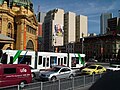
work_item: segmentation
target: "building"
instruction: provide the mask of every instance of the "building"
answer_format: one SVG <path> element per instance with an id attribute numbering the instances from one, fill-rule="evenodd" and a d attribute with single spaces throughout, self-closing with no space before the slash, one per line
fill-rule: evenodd
<path id="1" fill-rule="evenodd" d="M 64 10 L 62 9 L 55 9 L 53 10 L 49 10 L 51 11 L 47 12 L 44 20 L 44 33 L 43 31 L 44 35 L 43 33 L 44 43 L 44 51 L 54 51 L 58 49 L 57 47 L 59 46 L 63 46 L 64 30 L 63 32 L 64 20 Z"/>
<path id="2" fill-rule="evenodd" d="M 43 12 L 39 12 L 37 15 L 38 25 L 38 51 L 43 51 L 44 50 L 43 45 L 44 47 L 43 38 L 44 40 L 43 35 L 44 26 L 43 22 L 44 24 L 44 19 L 46 15 L 47 14 Z"/>
<path id="3" fill-rule="evenodd" d="M 2 49 L 9 49 L 7 48 L 11 49 L 24 50 L 33 50 L 37 51 L 37 32 L 38 34 L 37 25 L 38 25 L 35 15 L 33 11 L 33 5 L 31 1 L 29 0 L 20 0 L 22 1 L 16 0 L 1 0 L 0 3 L 0 34 L 2 34 L 11 38 L 14 39 L 14 42 L 9 44 L 5 44 L 4 42 L 4 47 L 3 45 Z"/>
<path id="4" fill-rule="evenodd" d="M 86 56 L 86 61 L 90 58 L 94 58 L 101 62 L 103 61 L 107 61 L 106 62 L 114 59 L 117 60 L 115 59 L 120 59 L 120 55 L 118 58 L 118 54 L 120 51 L 120 36 L 119 34 L 113 35 L 107 34 L 109 35 L 104 35 L 94 36 L 84 37 L 83 46 L 82 48 L 82 39 L 81 37 L 81 42 L 78 42 L 74 43 L 74 50 L 77 54 L 77 52 L 82 53 L 82 49 L 83 47 L 83 52 Z"/>
<path id="5" fill-rule="evenodd" d="M 109 29 L 107 33 L 114 34 L 120 34 L 120 18 L 118 17 L 113 17 L 115 18 L 108 19 L 108 29 Z"/>
<path id="6" fill-rule="evenodd" d="M 88 21 L 87 16 L 82 15 L 78 15 L 77 17 L 76 15 L 76 42 L 80 42 L 80 38 L 88 36 Z"/>
<path id="7" fill-rule="evenodd" d="M 66 52 L 74 52 L 73 47 L 74 45 L 73 44 L 76 40 L 76 36 L 75 38 L 76 34 L 76 18 L 75 20 L 76 14 L 72 12 L 68 12 L 64 14 L 64 44 L 66 48 Z M 71 47 L 72 47 L 72 48 L 71 49 Z"/>
<path id="8" fill-rule="evenodd" d="M 112 13 L 102 13 L 100 17 L 100 34 L 106 34 L 108 29 L 107 30 L 108 26 L 108 19 L 112 18 L 113 17 Z"/>
<path id="9" fill-rule="evenodd" d="M 71 42 L 75 42 L 76 40 L 76 36 L 75 38 L 76 34 L 76 19 L 75 21 L 76 14 L 72 12 L 68 12 L 64 14 L 64 43 L 65 45 Z"/>

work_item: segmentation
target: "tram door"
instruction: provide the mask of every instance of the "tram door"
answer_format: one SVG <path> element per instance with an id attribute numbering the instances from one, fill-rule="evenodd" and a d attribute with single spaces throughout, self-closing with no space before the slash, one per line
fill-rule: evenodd
<path id="1" fill-rule="evenodd" d="M 48 69 L 46 68 L 50 68 L 50 64 L 49 57 L 45 56 L 43 56 L 43 68 Z"/>

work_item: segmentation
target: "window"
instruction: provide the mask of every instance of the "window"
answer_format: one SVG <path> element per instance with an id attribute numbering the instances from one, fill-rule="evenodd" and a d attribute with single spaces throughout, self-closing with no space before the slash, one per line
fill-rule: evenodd
<path id="1" fill-rule="evenodd" d="M 100 66 L 98 66 L 97 69 L 102 69 L 102 67 Z"/>
<path id="2" fill-rule="evenodd" d="M 15 74 L 16 72 L 16 68 L 4 68 L 4 74 Z"/>
<path id="3" fill-rule="evenodd" d="M 31 65 L 31 57 L 33 56 L 26 56 L 20 55 L 18 58 L 18 64 L 24 64 Z"/>
<path id="4" fill-rule="evenodd" d="M 63 65 L 63 58 L 61 58 L 61 65 Z"/>
<path id="5" fill-rule="evenodd" d="M 39 59 L 38 64 L 41 65 L 42 63 L 42 56 L 39 56 Z"/>
<path id="6" fill-rule="evenodd" d="M 60 58 L 58 58 L 58 65 L 60 65 Z"/>
<path id="7" fill-rule="evenodd" d="M 57 64 L 57 56 L 50 56 L 50 65 L 53 64 Z"/>
<path id="8" fill-rule="evenodd" d="M 8 23 L 8 28 L 7 35 L 8 37 L 12 37 L 12 24 L 10 23 Z"/>
<path id="9" fill-rule="evenodd" d="M 64 57 L 64 64 L 67 64 L 67 57 Z"/>
<path id="10" fill-rule="evenodd" d="M 43 67 L 45 67 L 46 58 L 43 58 Z"/>
<path id="11" fill-rule="evenodd" d="M 13 56 L 10 56 L 10 64 L 13 64 Z"/>
<path id="12" fill-rule="evenodd" d="M 60 72 L 64 72 L 69 71 L 71 70 L 67 68 L 63 68 Z"/>
<path id="13" fill-rule="evenodd" d="M 49 65 L 49 58 L 47 58 L 47 68 Z"/>

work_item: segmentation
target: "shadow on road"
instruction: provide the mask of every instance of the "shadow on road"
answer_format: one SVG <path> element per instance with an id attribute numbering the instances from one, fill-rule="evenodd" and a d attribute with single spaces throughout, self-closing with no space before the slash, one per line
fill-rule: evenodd
<path id="1" fill-rule="evenodd" d="M 108 72 L 106 73 L 98 80 L 88 89 L 91 90 L 120 90 L 120 71 L 117 71 L 113 72 Z"/>

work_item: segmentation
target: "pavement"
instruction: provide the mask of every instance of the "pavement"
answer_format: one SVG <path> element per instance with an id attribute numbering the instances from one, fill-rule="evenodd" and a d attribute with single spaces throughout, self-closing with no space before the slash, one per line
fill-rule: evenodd
<path id="1" fill-rule="evenodd" d="M 105 73 L 102 77 L 93 84 L 88 90 L 120 90 L 120 71 L 116 71 L 112 72 L 109 72 Z M 83 90 L 84 90 L 84 89 L 83 88 Z"/>
<path id="2" fill-rule="evenodd" d="M 89 90 L 89 89 L 92 85 L 93 84 L 88 84 L 90 85 L 87 85 L 83 87 L 82 87 L 74 90 Z"/>

